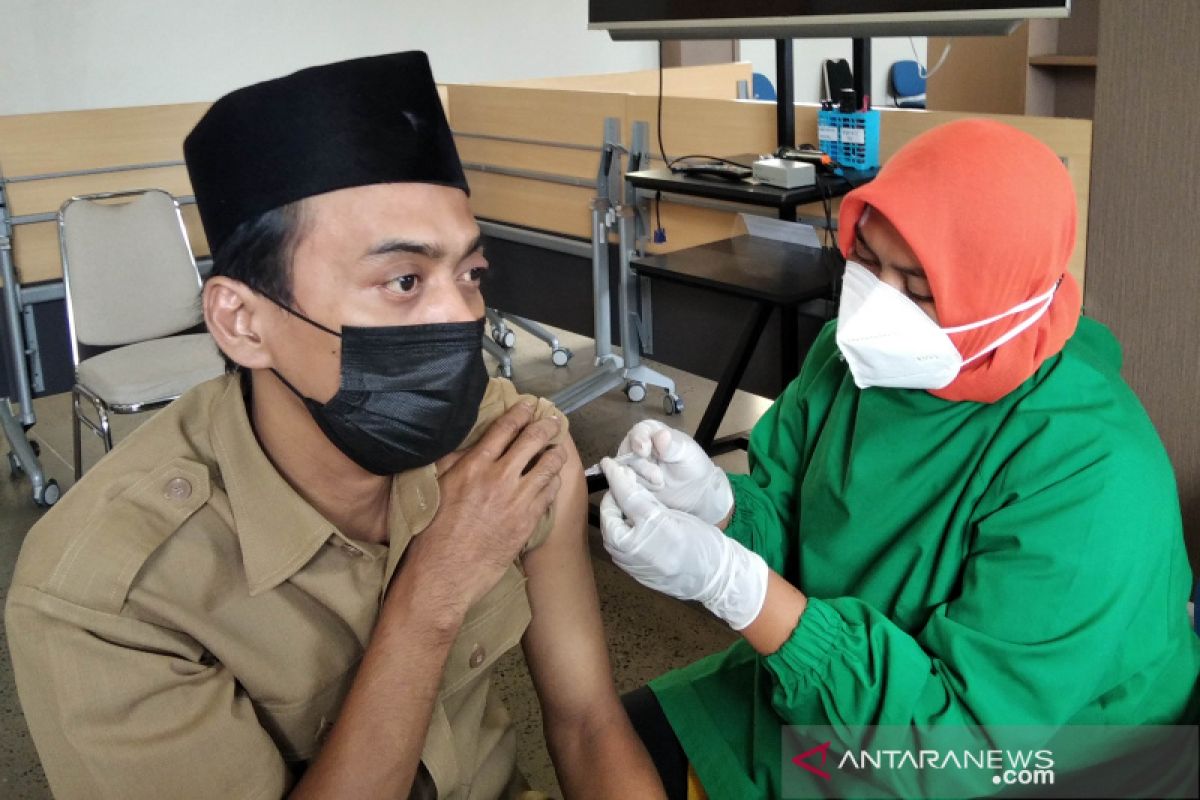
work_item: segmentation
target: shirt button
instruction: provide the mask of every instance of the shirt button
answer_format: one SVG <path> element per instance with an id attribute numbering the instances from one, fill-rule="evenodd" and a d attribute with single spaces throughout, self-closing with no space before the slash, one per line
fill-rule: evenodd
<path id="1" fill-rule="evenodd" d="M 167 482 L 164 487 L 164 496 L 174 501 L 181 502 L 189 498 L 192 492 L 192 484 L 187 480 L 180 477 L 176 477 Z"/>
<path id="2" fill-rule="evenodd" d="M 359 557 L 363 555 L 362 551 L 355 547 L 349 544 L 342 544 L 340 547 L 343 553 L 351 557 Z"/>
<path id="3" fill-rule="evenodd" d="M 477 668 L 482 664 L 486 657 L 486 651 L 482 644 L 476 644 L 470 655 L 468 664 L 472 668 Z"/>

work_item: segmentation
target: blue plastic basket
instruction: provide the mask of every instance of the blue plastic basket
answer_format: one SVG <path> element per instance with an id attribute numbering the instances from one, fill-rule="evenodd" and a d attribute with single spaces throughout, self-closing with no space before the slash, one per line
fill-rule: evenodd
<path id="1" fill-rule="evenodd" d="M 876 110 L 850 113 L 820 110 L 818 114 L 818 136 L 820 148 L 839 164 L 857 170 L 875 169 L 879 167 L 880 112 Z"/>

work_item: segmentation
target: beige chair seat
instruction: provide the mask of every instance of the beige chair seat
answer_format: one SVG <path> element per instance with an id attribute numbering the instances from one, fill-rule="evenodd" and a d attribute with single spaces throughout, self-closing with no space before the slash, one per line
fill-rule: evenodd
<path id="1" fill-rule="evenodd" d="M 154 403 L 172 399 L 198 383 L 221 375 L 224 370 L 224 362 L 210 335 L 201 333 L 149 340 L 111 350 L 80 362 L 76 372 L 77 382 L 102 398 L 110 406 L 125 406 Z"/>
<path id="2" fill-rule="evenodd" d="M 60 248 L 76 382 L 72 390 L 74 425 L 74 461 L 76 480 L 82 475 L 82 429 L 86 427 L 102 439 L 106 453 L 113 445 L 109 413 L 131 413 L 161 406 L 201 382 L 222 374 L 224 362 L 209 334 L 174 335 L 179 331 L 194 330 L 201 322 L 201 282 L 177 201 L 163 189 L 141 189 L 76 196 L 63 203 L 58 214 Z M 113 348 L 97 356 L 80 361 L 79 345 Z M 85 411 L 90 407 L 96 420 Z"/>

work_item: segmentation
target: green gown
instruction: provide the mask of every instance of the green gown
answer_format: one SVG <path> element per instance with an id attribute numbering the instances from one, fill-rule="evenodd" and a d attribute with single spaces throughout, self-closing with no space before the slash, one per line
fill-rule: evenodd
<path id="1" fill-rule="evenodd" d="M 1120 376 L 1121 348 L 1105 326 L 1084 318 L 1064 349 L 1015 390 L 994 404 L 946 401 L 920 390 L 857 388 L 835 344 L 835 321 L 822 330 L 797 377 L 755 426 L 749 445 L 750 475 L 731 475 L 736 510 L 726 534 L 762 555 L 769 566 L 807 594 L 810 603 L 789 640 L 773 655 L 760 657 L 745 642 L 652 681 L 651 686 L 712 800 L 781 797 L 781 726 L 939 725 L 1140 725 L 1197 722 L 1200 639 L 1191 632 L 1186 610 L 1192 579 L 1183 542 L 1178 496 L 1168 457 L 1141 404 Z"/>

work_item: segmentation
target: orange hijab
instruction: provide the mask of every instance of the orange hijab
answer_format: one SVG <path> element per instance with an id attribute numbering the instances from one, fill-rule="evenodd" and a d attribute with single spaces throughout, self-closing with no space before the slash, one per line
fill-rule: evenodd
<path id="1" fill-rule="evenodd" d="M 959 326 L 994 316 L 1048 291 L 1061 276 L 1062 281 L 1049 308 L 1036 323 L 989 354 L 966 366 L 950 385 L 929 392 L 949 401 L 995 402 L 1029 378 L 1046 359 L 1060 351 L 1074 331 L 1081 312 L 1081 294 L 1077 283 L 1066 270 L 1076 239 L 1076 201 L 1068 172 L 1052 150 L 1034 137 L 1005 124 L 983 119 L 966 119 L 940 126 L 915 138 L 894 154 L 873 181 L 845 195 L 839 214 L 839 243 L 844 256 L 852 251 L 856 226 L 868 205 L 886 216 L 917 256 L 928 277 L 941 327 Z M 967 359 L 1035 312 L 1034 308 L 950 337 L 962 356 Z"/>

